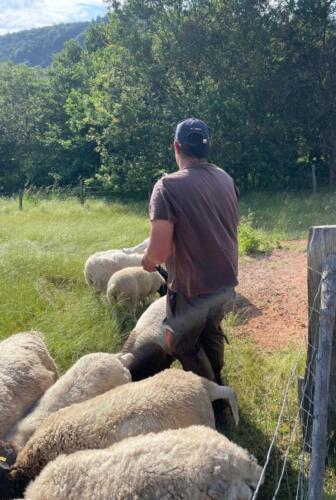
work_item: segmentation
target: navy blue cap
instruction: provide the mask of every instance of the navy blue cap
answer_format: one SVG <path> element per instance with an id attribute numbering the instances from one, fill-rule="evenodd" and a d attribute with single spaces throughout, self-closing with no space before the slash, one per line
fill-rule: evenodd
<path id="1" fill-rule="evenodd" d="M 202 121 L 198 119 L 194 118 L 188 118 L 178 123 L 175 133 L 175 140 L 179 142 L 181 145 L 186 144 L 193 146 L 201 144 L 205 144 L 209 143 L 209 130 L 207 125 Z"/>

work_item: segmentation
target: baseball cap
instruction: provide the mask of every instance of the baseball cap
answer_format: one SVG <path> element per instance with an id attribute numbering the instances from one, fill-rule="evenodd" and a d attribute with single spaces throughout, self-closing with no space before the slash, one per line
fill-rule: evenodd
<path id="1" fill-rule="evenodd" d="M 195 146 L 201 144 L 209 144 L 209 130 L 207 125 L 201 120 L 194 118 L 188 118 L 178 123 L 176 128 L 175 135 L 175 140 L 179 142 L 181 145 L 186 144 L 191 146 Z"/>

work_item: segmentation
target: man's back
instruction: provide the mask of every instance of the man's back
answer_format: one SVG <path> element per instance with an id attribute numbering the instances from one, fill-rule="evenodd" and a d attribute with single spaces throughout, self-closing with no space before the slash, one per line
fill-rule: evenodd
<path id="1" fill-rule="evenodd" d="M 234 183 L 230 176 L 214 165 L 204 162 L 169 175 L 157 182 L 152 195 L 150 207 L 150 216 L 151 220 L 159 219 L 170 220 L 174 223 L 173 251 L 166 264 L 169 272 L 169 285 L 171 290 L 177 291 L 191 297 L 216 291 L 228 286 L 235 286 L 237 282 L 237 270 L 238 252 L 237 241 L 238 207 L 237 198 Z"/>

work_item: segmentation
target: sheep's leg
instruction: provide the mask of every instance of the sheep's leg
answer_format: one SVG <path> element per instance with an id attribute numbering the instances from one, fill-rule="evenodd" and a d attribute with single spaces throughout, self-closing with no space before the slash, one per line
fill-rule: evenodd
<path id="1" fill-rule="evenodd" d="M 238 405 L 236 395 L 232 388 L 228 386 L 221 386 L 211 381 L 207 381 L 208 383 L 210 399 L 212 402 L 219 399 L 224 399 L 228 401 L 230 405 L 233 417 L 236 425 L 240 424 L 239 423 L 239 418 Z"/>

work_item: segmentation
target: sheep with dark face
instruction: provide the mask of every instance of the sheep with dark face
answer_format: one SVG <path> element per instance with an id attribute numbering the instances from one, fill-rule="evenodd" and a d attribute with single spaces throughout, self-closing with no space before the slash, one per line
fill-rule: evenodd
<path id="1" fill-rule="evenodd" d="M 14 334 L 0 343 L 0 438 L 3 438 L 10 429 L 30 408 L 58 378 L 57 368 L 49 354 L 41 333 L 35 332 Z"/>
<path id="2" fill-rule="evenodd" d="M 80 358 L 55 384 L 51 386 L 37 403 L 31 412 L 17 423 L 4 438 L 10 440 L 14 440 L 17 447 L 22 448 L 41 423 L 45 419 L 51 414 L 70 405 L 87 400 L 125 383 L 131 382 L 131 376 L 127 367 L 133 359 L 132 354 L 91 353 Z"/>
<path id="3" fill-rule="evenodd" d="M 132 380 L 137 381 L 156 374 L 165 369 L 170 367 L 174 359 L 173 357 L 166 353 L 163 347 L 161 329 L 162 331 L 162 323 L 166 315 L 166 297 L 162 297 L 151 304 L 141 316 L 134 328 L 129 335 L 122 349 L 124 353 L 132 353 L 135 359 L 130 363 L 129 368 L 132 376 Z"/>
<path id="4" fill-rule="evenodd" d="M 182 498 L 186 500 L 250 500 L 261 474 L 261 469 L 254 457 L 219 433 L 205 426 L 192 426 L 185 429 L 169 430 L 155 434 L 152 433 L 126 439 L 108 449 L 80 451 L 68 456 L 62 455 L 48 465 L 39 476 L 28 488 L 25 495 L 25 500 L 89 500 L 93 498 L 97 500 L 152 499 L 171 499 Z"/>
<path id="5" fill-rule="evenodd" d="M 19 453 L 15 463 L 9 472 L 4 470 L 0 482 L 0 498 L 16 498 L 22 494 L 26 486 L 47 464 L 61 454 L 68 454 L 84 449 L 105 448 L 128 437 L 171 429 L 175 429 L 192 425 L 204 425 L 214 428 L 215 424 L 211 402 L 217 399 L 227 399 L 231 405 L 233 415 L 238 423 L 238 408 L 234 392 L 231 388 L 218 385 L 193 373 L 175 369 L 170 369 L 142 381 L 123 385 L 85 402 L 79 403 L 58 411 L 47 418 L 35 432 L 26 445 Z"/>

